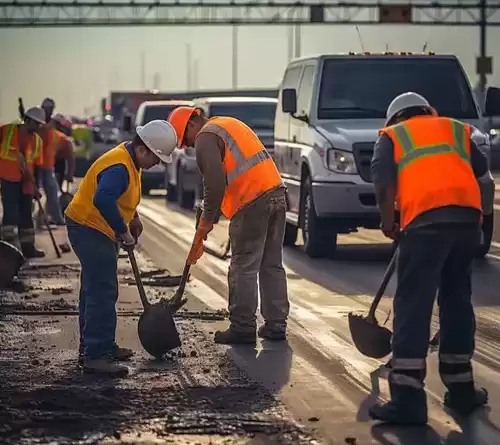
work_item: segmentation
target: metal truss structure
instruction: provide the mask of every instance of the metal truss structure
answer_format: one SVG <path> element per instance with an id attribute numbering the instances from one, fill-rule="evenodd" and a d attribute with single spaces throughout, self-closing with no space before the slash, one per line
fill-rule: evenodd
<path id="1" fill-rule="evenodd" d="M 214 0 L 162 0 L 116 1 L 108 0 L 86 1 L 74 0 L 58 1 L 44 0 L 40 1 L 20 0 L 8 1 L 0 0 L 0 27 L 7 28 L 34 27 L 122 26 L 139 26 L 238 25 L 349 24 L 353 25 L 374 24 L 406 24 L 456 26 L 500 26 L 500 0 L 441 0 L 440 2 L 403 0 L 344 2 L 313 0 L 292 2 L 288 0 L 259 0 L 255 1 L 233 0 L 218 3 Z"/>

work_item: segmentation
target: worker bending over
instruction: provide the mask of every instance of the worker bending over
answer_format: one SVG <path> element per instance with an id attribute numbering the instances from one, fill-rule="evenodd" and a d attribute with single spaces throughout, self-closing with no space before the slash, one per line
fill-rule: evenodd
<path id="1" fill-rule="evenodd" d="M 64 217 L 59 204 L 59 189 L 54 171 L 55 157 L 57 148 L 60 141 L 60 133 L 56 130 L 54 121 L 52 118 L 48 123 L 41 127 L 38 133 L 43 140 L 44 148 L 42 164 L 40 169 L 41 173 L 41 181 L 46 197 L 46 208 L 50 216 L 53 223 L 60 226 L 65 224 Z"/>
<path id="2" fill-rule="evenodd" d="M 59 142 L 57 146 L 55 156 L 54 171 L 59 188 L 62 190 L 63 180 L 69 183 L 73 182 L 76 163 L 74 153 L 74 145 L 72 137 L 72 122 L 60 114 L 56 114 L 53 119 L 55 123 L 55 127 L 59 134 Z"/>
<path id="3" fill-rule="evenodd" d="M 79 300 L 80 353 L 79 362 L 85 372 L 94 372 L 122 376 L 127 374 L 128 368 L 114 362 L 129 359 L 133 351 L 118 347 L 115 341 L 115 333 L 117 320 L 115 307 L 118 296 L 117 269 L 119 244 L 126 250 L 133 248 L 142 231 L 142 225 L 136 211 L 141 195 L 141 170 L 150 168 L 161 162 L 171 162 L 171 153 L 175 148 L 177 142 L 174 129 L 166 121 L 154 120 L 144 126 L 136 128 L 136 136 L 132 142 L 124 143 L 109 151 L 94 162 L 83 179 L 76 194 L 66 210 L 68 237 L 81 264 L 81 284 Z"/>
<path id="4" fill-rule="evenodd" d="M 444 402 L 446 406 L 465 416 L 487 402 L 487 391 L 475 388 L 471 360 L 474 351 L 475 317 L 471 299 L 471 281 L 472 263 L 479 241 L 482 213 L 480 189 L 476 179 L 488 172 L 487 160 L 471 139 L 471 126 L 452 119 L 439 116 L 423 96 L 409 92 L 396 97 L 388 107 L 386 127 L 382 129 L 375 146 L 372 164 L 372 174 L 381 215 L 381 229 L 386 236 L 393 239 L 399 238 L 398 282 L 394 300 L 394 332 L 392 342 L 393 355 L 389 381 L 391 401 L 373 406 L 370 411 L 371 418 L 382 421 L 405 424 L 425 424 L 428 418 L 424 382 L 432 312 L 436 294 L 439 289 L 440 344 L 439 349 L 439 373 L 447 389 Z M 395 223 L 395 201 L 400 211 L 400 230 Z"/>
<path id="5" fill-rule="evenodd" d="M 36 181 L 37 171 L 42 162 L 43 152 L 43 142 L 36 132 L 45 122 L 45 113 L 40 107 L 34 107 L 27 110 L 24 114 L 24 119 L 22 123 L 12 123 L 0 127 L 0 177 L 3 213 L 1 232 L 1 238 L 5 241 L 14 245 L 21 249 L 24 256 L 28 258 L 40 258 L 45 256 L 45 252 L 35 247 L 35 232 L 32 215 L 32 208 L 33 196 L 38 195 Z"/>
<path id="6" fill-rule="evenodd" d="M 203 241 L 216 223 L 220 212 L 230 220 L 229 233 L 232 252 L 228 276 L 229 294 L 229 313 L 230 325 L 227 330 L 215 332 L 216 343 L 256 343 L 256 313 L 258 301 L 258 282 L 260 286 L 261 310 L 265 323 L 259 330 L 259 336 L 273 340 L 285 340 L 287 321 L 289 311 L 286 276 L 282 261 L 282 245 L 284 236 L 286 211 L 285 188 L 274 162 L 254 132 L 239 120 L 229 117 L 215 117 L 209 120 L 201 116 L 197 109 L 189 107 L 178 107 L 170 114 L 168 119 L 176 129 L 179 146 L 194 146 L 199 169 L 203 177 L 204 189 L 204 210 L 188 258 L 188 264 L 194 264 L 203 255 Z"/>

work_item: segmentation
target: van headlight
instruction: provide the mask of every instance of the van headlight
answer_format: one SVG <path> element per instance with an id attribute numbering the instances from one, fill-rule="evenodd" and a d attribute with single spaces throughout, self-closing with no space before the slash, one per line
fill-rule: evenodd
<path id="1" fill-rule="evenodd" d="M 327 150 L 327 167 L 328 169 L 337 173 L 352 174 L 356 174 L 357 170 L 354 158 L 353 153 L 345 151 L 335 149 Z"/>

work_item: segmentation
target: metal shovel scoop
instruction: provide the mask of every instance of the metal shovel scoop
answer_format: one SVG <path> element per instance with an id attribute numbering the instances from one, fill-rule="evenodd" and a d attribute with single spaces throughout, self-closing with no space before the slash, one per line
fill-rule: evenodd
<path id="1" fill-rule="evenodd" d="M 391 351 L 391 343 L 392 333 L 388 328 L 379 325 L 375 316 L 375 312 L 394 272 L 396 265 L 399 249 L 396 249 L 386 270 L 381 284 L 377 292 L 366 317 L 351 312 L 348 316 L 349 326 L 352 339 L 357 349 L 364 355 L 373 358 L 379 359 L 388 355 Z"/>
<path id="2" fill-rule="evenodd" d="M 163 301 L 154 304 L 150 304 L 147 298 L 138 267 L 135 256 L 133 251 L 129 251 L 128 254 L 133 271 L 139 294 L 144 310 L 138 322 L 138 335 L 143 348 L 151 355 L 156 358 L 160 358 L 167 352 L 180 346 L 181 342 L 172 314 L 171 306 Z"/>
<path id="3" fill-rule="evenodd" d="M 0 241 L 0 288 L 7 286 L 18 273 L 21 267 L 25 262 L 25 258 L 20 250 L 13 245 L 4 241 Z"/>

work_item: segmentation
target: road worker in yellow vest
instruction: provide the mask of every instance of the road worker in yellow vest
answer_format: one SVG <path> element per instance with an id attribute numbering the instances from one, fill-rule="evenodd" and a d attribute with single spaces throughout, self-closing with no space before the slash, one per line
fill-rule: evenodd
<path id="1" fill-rule="evenodd" d="M 189 107 L 178 107 L 170 113 L 168 120 L 175 128 L 180 146 L 194 146 L 199 169 L 203 177 L 204 189 L 204 208 L 188 259 L 188 264 L 194 264 L 203 254 L 203 241 L 216 223 L 220 212 L 230 221 L 229 232 L 232 253 L 228 276 L 230 325 L 227 330 L 215 332 L 215 342 L 227 344 L 256 343 L 256 314 L 258 299 L 258 282 L 260 287 L 261 310 L 265 323 L 258 331 L 260 337 L 271 340 L 285 340 L 289 305 L 286 276 L 282 261 L 282 245 L 284 236 L 286 211 L 285 187 L 274 162 L 256 134 L 244 123 L 232 117 L 215 117 L 209 120 L 202 116 L 197 109 Z"/>
<path id="2" fill-rule="evenodd" d="M 141 198 L 141 169 L 148 169 L 162 162 L 166 163 L 171 162 L 171 153 L 175 149 L 177 141 L 175 131 L 167 121 L 154 120 L 141 127 L 137 127 L 135 138 L 130 142 L 123 143 L 103 155 L 94 162 L 81 182 L 78 190 L 65 212 L 69 240 L 82 266 L 80 297 L 79 301 L 80 353 L 79 362 L 85 372 L 109 374 L 122 377 L 128 373 L 128 368 L 115 362 L 129 359 L 132 355 L 132 351 L 118 346 L 115 341 L 116 317 L 116 302 L 118 297 L 117 266 L 119 245 L 126 250 L 133 249 L 142 231 L 142 225 L 136 210 Z"/>
<path id="3" fill-rule="evenodd" d="M 27 110 L 24 114 L 24 119 L 22 123 L 17 122 L 5 125 L 0 127 L 0 179 L 2 199 L 3 215 L 2 226 L 0 234 L 2 239 L 20 248 L 26 258 L 37 258 L 44 257 L 45 253 L 35 247 L 35 233 L 32 216 L 32 206 L 33 196 L 38 193 L 36 185 L 36 179 L 43 155 L 43 144 L 41 138 L 35 133 L 45 122 L 45 113 L 40 107 L 34 107 Z"/>

